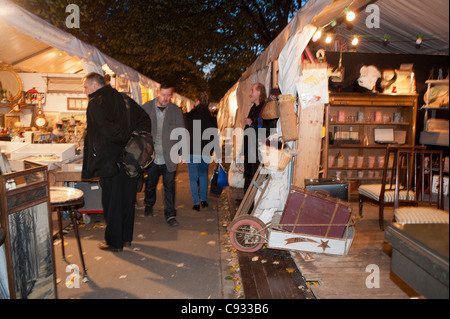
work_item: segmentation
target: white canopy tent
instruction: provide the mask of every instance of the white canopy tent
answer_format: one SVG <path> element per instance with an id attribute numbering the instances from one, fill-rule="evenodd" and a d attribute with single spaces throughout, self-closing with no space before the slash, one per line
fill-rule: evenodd
<path id="1" fill-rule="evenodd" d="M 116 76 L 130 80 L 133 98 L 142 105 L 141 86 L 142 86 L 156 93 L 160 84 L 154 81 L 103 53 L 96 48 L 83 42 L 66 32 L 59 29 L 8 0 L 0 0 L 0 48 L 0 62 L 11 65 L 18 72 L 45 73 L 59 73 L 74 74 L 94 72 L 101 73 L 104 65 L 108 66 Z M 176 93 L 173 100 L 178 105 L 185 105 L 190 110 L 193 106 L 193 101 Z"/>
<path id="2" fill-rule="evenodd" d="M 251 83 L 260 82 L 266 84 L 266 89 L 270 89 L 272 66 L 273 61 L 279 59 L 279 85 L 282 93 L 295 95 L 297 92 L 293 80 L 300 75 L 300 57 L 316 30 L 336 19 L 338 24 L 335 29 L 335 33 L 349 42 L 355 34 L 360 36 L 357 52 L 395 53 L 443 55 L 449 55 L 449 0 L 433 0 L 425 3 L 419 0 L 309 0 L 304 7 L 300 9 L 292 21 L 246 71 L 237 83 L 224 97 L 218 105 L 220 122 L 219 126 L 222 130 L 227 127 L 242 127 L 243 120 L 247 115 L 251 105 L 248 96 Z M 349 7 L 358 14 L 350 29 L 342 22 L 344 9 Z M 368 28 L 367 20 L 373 12 L 368 5 L 375 5 L 378 10 L 380 26 Z M 418 34 L 424 35 L 420 49 L 416 48 L 415 42 Z M 389 45 L 383 45 L 383 38 L 386 34 L 391 37 Z M 234 100 L 228 97 L 233 94 L 237 95 Z M 236 114 L 232 114 L 231 110 L 236 110 Z"/>

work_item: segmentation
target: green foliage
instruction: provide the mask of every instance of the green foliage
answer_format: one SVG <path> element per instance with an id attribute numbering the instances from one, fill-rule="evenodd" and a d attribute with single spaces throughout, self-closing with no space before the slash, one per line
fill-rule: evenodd
<path id="1" fill-rule="evenodd" d="M 192 98 L 198 90 L 210 90 L 213 100 L 218 101 L 237 82 L 244 71 L 275 38 L 301 6 L 304 1 L 276 0 L 263 1 L 255 0 L 114 0 L 14 0 L 15 2 L 58 27 L 72 34 L 85 42 L 95 46 L 107 54 L 158 82 L 169 81 L 176 84 L 178 93 Z M 64 11 L 68 5 L 74 3 L 80 7 L 81 19 L 79 29 L 67 29 L 64 22 L 69 14 Z"/>

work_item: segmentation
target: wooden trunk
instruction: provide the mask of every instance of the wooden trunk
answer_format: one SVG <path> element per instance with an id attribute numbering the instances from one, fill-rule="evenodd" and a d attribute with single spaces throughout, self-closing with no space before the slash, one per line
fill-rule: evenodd
<path id="1" fill-rule="evenodd" d="M 315 235 L 326 237 L 342 238 L 351 215 L 351 209 L 348 203 L 342 201 L 336 198 L 324 195 L 321 193 L 293 187 L 290 192 L 280 222 L 282 229 L 290 232 L 297 233 Z"/>

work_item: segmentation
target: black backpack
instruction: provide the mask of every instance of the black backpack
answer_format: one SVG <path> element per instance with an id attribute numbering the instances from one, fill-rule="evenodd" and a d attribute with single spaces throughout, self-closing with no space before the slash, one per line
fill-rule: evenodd
<path id="1" fill-rule="evenodd" d="M 137 177 L 147 170 L 149 166 L 153 163 L 155 157 L 153 139 L 150 132 L 142 131 L 133 131 L 129 140 L 124 148 L 121 158 L 121 164 L 125 169 L 127 174 L 132 178 Z M 131 129 L 130 102 L 127 96 L 124 98 L 127 109 L 128 124 Z"/>

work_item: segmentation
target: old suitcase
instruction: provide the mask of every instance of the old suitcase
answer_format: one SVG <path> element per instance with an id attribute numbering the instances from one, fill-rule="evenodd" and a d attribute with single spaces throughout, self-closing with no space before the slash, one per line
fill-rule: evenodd
<path id="1" fill-rule="evenodd" d="M 332 197 L 318 191 L 311 191 L 293 186 L 288 196 L 286 204 L 280 220 L 280 224 L 283 229 L 290 232 L 322 236 L 327 237 L 342 238 L 351 214 L 351 209 L 348 203 Z"/>
<path id="2" fill-rule="evenodd" d="M 344 201 L 348 201 L 349 193 L 349 186 L 347 182 L 333 179 L 305 179 L 305 188 L 312 191 L 319 190 L 326 191 L 332 197 L 339 198 Z"/>

